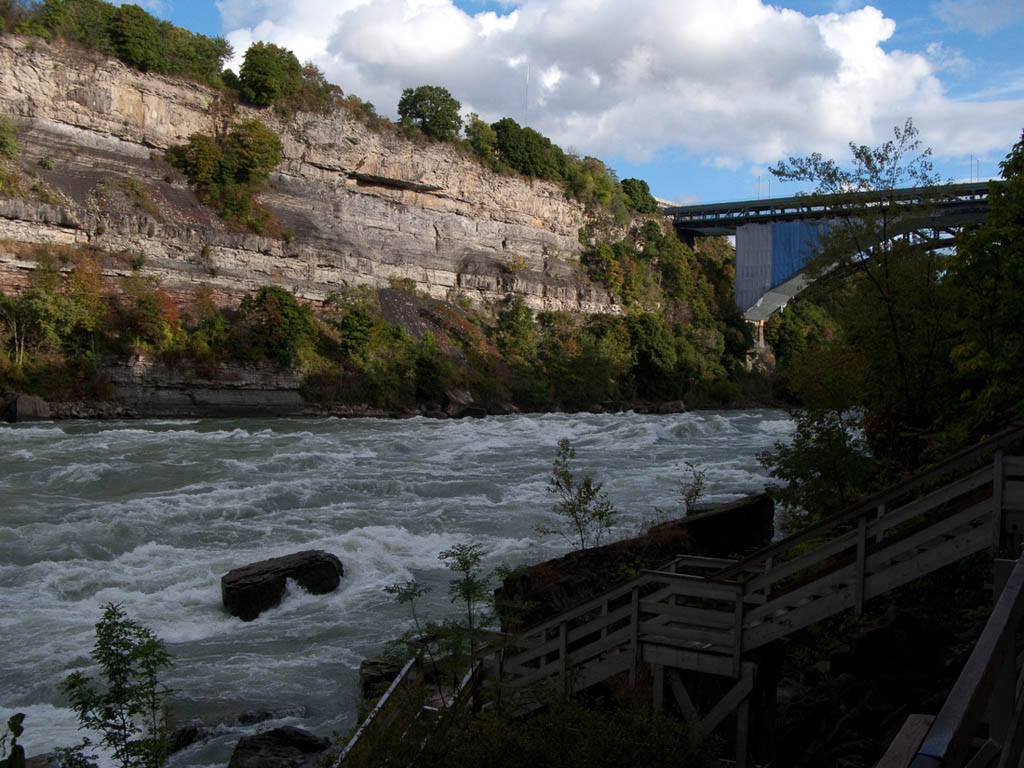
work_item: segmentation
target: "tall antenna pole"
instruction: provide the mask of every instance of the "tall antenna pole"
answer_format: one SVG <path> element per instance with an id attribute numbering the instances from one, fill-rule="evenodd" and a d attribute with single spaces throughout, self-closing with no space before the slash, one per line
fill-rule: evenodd
<path id="1" fill-rule="evenodd" d="M 524 112 L 523 125 L 526 126 L 528 122 L 528 100 L 530 77 L 530 64 L 528 60 L 527 68 L 525 89 L 524 96 Z"/>

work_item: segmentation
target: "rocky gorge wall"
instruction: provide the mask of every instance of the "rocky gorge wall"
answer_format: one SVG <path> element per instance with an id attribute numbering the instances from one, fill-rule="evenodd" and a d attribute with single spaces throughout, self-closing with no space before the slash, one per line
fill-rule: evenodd
<path id="1" fill-rule="evenodd" d="M 321 300 L 340 285 L 387 286 L 393 279 L 407 279 L 433 298 L 462 295 L 477 303 L 499 300 L 516 290 L 532 308 L 596 313 L 618 309 L 605 290 L 588 282 L 579 263 L 578 233 L 586 213 L 555 184 L 492 173 L 453 145 L 411 140 L 390 126 L 372 130 L 343 107 L 327 117 L 302 113 L 285 121 L 272 111 L 226 106 L 217 91 L 176 77 L 142 73 L 98 54 L 30 38 L 0 35 L 0 110 L 18 129 L 23 195 L 0 199 L 0 290 L 21 288 L 34 265 L 31 244 L 88 245 L 107 255 L 102 262 L 106 275 L 138 273 L 157 277 L 171 294 L 189 295 L 204 284 L 224 303 L 264 284 L 282 285 L 311 300 Z M 164 160 L 163 151 L 197 133 L 212 134 L 232 123 L 257 116 L 281 137 L 284 156 L 261 199 L 294 237 L 277 239 L 236 231 L 199 203 L 182 175 Z"/>

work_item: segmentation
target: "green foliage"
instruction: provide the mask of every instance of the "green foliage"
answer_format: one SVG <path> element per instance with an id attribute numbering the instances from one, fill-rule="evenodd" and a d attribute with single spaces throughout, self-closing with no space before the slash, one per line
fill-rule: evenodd
<path id="1" fill-rule="evenodd" d="M 636 178 L 629 178 L 621 180 L 621 185 L 631 208 L 639 213 L 656 214 L 658 210 L 657 202 L 651 193 L 647 182 Z"/>
<path id="2" fill-rule="evenodd" d="M 262 107 L 268 106 L 281 98 L 295 94 L 302 86 L 302 68 L 298 60 L 290 50 L 270 43 L 258 42 L 252 44 L 246 52 L 238 74 L 241 96 L 244 101 Z"/>
<path id="3" fill-rule="evenodd" d="M 241 224 L 258 233 L 263 233 L 271 224 L 279 228 L 272 213 L 257 206 L 254 197 L 273 169 L 280 163 L 282 148 L 278 136 L 259 120 L 251 119 L 232 125 L 228 133 L 213 137 L 202 134 L 192 134 L 187 144 L 170 147 L 166 155 L 169 162 L 184 172 L 192 184 L 196 186 L 199 199 L 215 208 L 222 217 Z"/>
<path id="4" fill-rule="evenodd" d="M 985 225 L 965 232 L 958 238 L 956 254 L 950 266 L 950 279 L 953 295 L 957 298 L 956 341 L 950 354 L 957 377 L 958 396 L 964 407 L 962 426 L 953 425 L 953 431 L 983 430 L 994 431 L 1006 420 L 1024 415 L 1024 383 L 1020 375 L 1020 362 L 1024 357 L 1024 196 L 1024 138 L 1024 133 L 1000 165 L 1005 183 L 989 187 L 990 210 Z"/>
<path id="5" fill-rule="evenodd" d="M 457 136 L 462 124 L 459 112 L 461 105 L 445 88 L 439 86 L 423 85 L 414 89 L 410 88 L 404 89 L 398 104 L 398 112 L 403 123 L 414 125 L 428 136 L 441 141 L 451 141 Z"/>
<path id="6" fill-rule="evenodd" d="M 857 414 L 825 410 L 804 410 L 793 414 L 797 426 L 790 443 L 776 442 L 772 450 L 759 454 L 758 459 L 772 477 L 783 481 L 785 485 L 769 484 L 768 490 L 783 506 L 782 528 L 789 533 L 839 511 L 870 489 L 875 479 L 874 470 L 864 439 L 859 435 Z"/>
<path id="7" fill-rule="evenodd" d="M 559 534 L 576 549 L 583 550 L 600 545 L 602 537 L 609 532 L 616 520 L 617 514 L 605 494 L 601 493 L 602 483 L 595 484 L 588 475 L 578 482 L 572 473 L 569 463 L 577 454 L 567 438 L 559 440 L 547 491 L 561 499 L 551 509 L 560 519 L 557 527 L 537 526 L 536 531 L 542 535 Z"/>
<path id="8" fill-rule="evenodd" d="M 496 138 L 496 148 L 501 162 L 513 170 L 524 175 L 559 181 L 565 179 L 567 160 L 561 149 L 532 128 L 520 126 L 514 119 L 505 117 L 491 125 Z"/>
<path id="9" fill-rule="evenodd" d="M 98 0 L 44 0 L 25 13 L 15 28 L 19 33 L 68 40 L 119 58 L 129 64 L 143 70 L 182 75 L 213 85 L 219 85 L 222 62 L 231 57 L 231 48 L 223 38 L 209 38 L 159 20 L 136 5 L 117 6 Z"/>
<path id="10" fill-rule="evenodd" d="M 292 293 L 278 286 L 263 286 L 256 293 L 245 296 L 239 307 L 239 323 L 245 348 L 252 359 L 270 359 L 282 367 L 289 367 L 296 364 L 301 350 L 312 341 L 315 330 L 312 312 L 309 306 L 300 304 Z"/>
<path id="11" fill-rule="evenodd" d="M 16 131 L 12 123 L 6 117 L 0 117 L 0 157 L 5 157 L 9 159 L 14 159 L 17 155 L 19 148 L 19 143 L 16 137 Z"/>
<path id="12" fill-rule="evenodd" d="M 415 749 L 423 748 L 418 755 L 405 758 L 392 754 L 383 756 L 392 764 L 412 765 L 418 768 L 446 768 L 458 766 L 492 766 L 496 768 L 530 768 L 541 765 L 563 768 L 618 768 L 623 765 L 644 768 L 710 768 L 715 765 L 718 746 L 715 741 L 702 737 L 693 722 L 635 705 L 616 707 L 600 701 L 589 702 L 565 698 L 553 698 L 541 712 L 529 718 L 517 719 L 510 714 L 493 711 L 481 714 L 455 715 L 432 727 L 434 733 L 422 742 L 415 742 Z"/>
<path id="13" fill-rule="evenodd" d="M 23 746 L 18 744 L 17 740 L 24 731 L 23 724 L 25 717 L 24 713 L 16 713 L 7 720 L 6 731 L 0 738 L 0 759 L 0 768 L 25 768 L 25 751 Z M 10 746 L 6 745 L 10 738 Z"/>
<path id="14" fill-rule="evenodd" d="M 110 23 L 110 37 L 118 57 L 127 63 L 144 71 L 166 71 L 168 67 L 165 42 L 158 20 L 137 5 L 126 5 L 119 6 Z"/>
<path id="15" fill-rule="evenodd" d="M 79 719 L 80 728 L 97 731 L 102 734 L 99 744 L 109 749 L 114 760 L 122 768 L 157 768 L 165 764 L 169 756 L 171 730 L 167 723 L 166 700 L 170 691 L 160 682 L 160 672 L 171 665 L 171 657 L 151 630 L 129 618 L 119 605 L 108 603 L 96 628 L 96 641 L 91 655 L 102 676 L 101 687 L 80 671 L 68 676 L 61 685 Z"/>
<path id="16" fill-rule="evenodd" d="M 471 113 L 465 125 L 464 131 L 466 139 L 479 158 L 489 165 L 494 162 L 497 145 L 497 135 L 493 128 L 484 121 L 475 113 Z"/>

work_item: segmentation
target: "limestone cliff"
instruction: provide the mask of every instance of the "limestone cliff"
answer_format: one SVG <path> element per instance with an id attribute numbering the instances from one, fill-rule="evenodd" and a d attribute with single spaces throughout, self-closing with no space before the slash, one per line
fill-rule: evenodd
<path id="1" fill-rule="evenodd" d="M 158 277 L 171 293 L 188 294 L 206 283 L 225 301 L 265 283 L 280 284 L 309 299 L 320 300 L 341 284 L 386 286 L 394 278 L 412 279 L 418 289 L 440 299 L 459 292 L 476 303 L 501 299 L 514 289 L 534 308 L 589 312 L 617 310 L 608 294 L 585 279 L 579 264 L 578 232 L 586 215 L 556 184 L 494 174 L 452 145 L 412 141 L 388 126 L 374 131 L 342 107 L 330 116 L 302 114 L 284 121 L 271 111 L 226 107 L 214 90 L 178 78 L 137 72 L 113 59 L 37 39 L 2 36 L 0 40 L 0 113 L 17 125 L 21 145 L 20 166 L 37 177 L 23 180 L 23 188 L 38 184 L 37 193 L 0 199 L 0 289 L 20 285 L 33 264 L 24 243 L 88 244 L 105 253 L 123 256 L 103 260 L 107 273 L 139 272 Z M 278 240 L 235 231 L 198 203 L 182 175 L 165 162 L 162 151 L 196 132 L 211 134 L 229 123 L 257 116 L 281 137 L 284 156 L 261 199 L 295 237 Z"/>

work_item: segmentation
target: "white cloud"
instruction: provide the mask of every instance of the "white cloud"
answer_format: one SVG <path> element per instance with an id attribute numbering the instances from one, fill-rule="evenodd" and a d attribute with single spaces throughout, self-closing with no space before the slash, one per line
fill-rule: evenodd
<path id="1" fill-rule="evenodd" d="M 446 0 L 219 0 L 228 37 L 240 53 L 256 38 L 293 48 L 301 60 L 311 59 L 345 90 L 375 103 L 381 113 L 393 115 L 401 89 L 422 84 L 441 84 L 485 120 L 528 115 L 530 124 L 563 146 L 573 146 L 583 153 L 645 162 L 665 147 L 682 147 L 729 168 L 748 162 L 769 163 L 787 155 L 818 151 L 844 157 L 848 140 L 877 144 L 910 115 L 939 155 L 1002 150 L 1016 139 L 1024 100 L 950 102 L 937 75 L 958 53 L 939 47 L 925 55 L 882 48 L 895 32 L 895 23 L 874 7 L 813 17 L 753 0 L 522 0 L 506 13 L 467 13 Z M 1001 0 L 975 0 L 975 5 L 997 6 Z M 942 0 L 942 7 L 960 7 L 951 0 Z"/>
<path id="2" fill-rule="evenodd" d="M 1024 22 L 1024 4 L 1019 0 L 941 0 L 932 4 L 932 10 L 945 22 L 954 29 L 966 28 L 980 35 L 987 35 L 999 29 Z"/>

